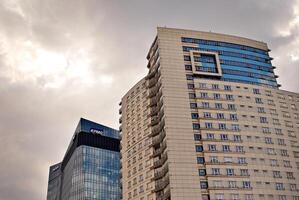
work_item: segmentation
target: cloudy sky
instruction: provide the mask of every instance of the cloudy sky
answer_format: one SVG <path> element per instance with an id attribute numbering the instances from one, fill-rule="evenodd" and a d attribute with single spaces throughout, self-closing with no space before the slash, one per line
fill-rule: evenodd
<path id="1" fill-rule="evenodd" d="M 277 67 L 276 74 L 280 75 L 278 80 L 282 85 L 282 89 L 298 92 L 299 78 L 299 2 L 288 0 L 283 1 L 269 0 L 253 0 L 249 1 L 235 0 L 220 1 L 178 0 L 126 0 L 111 0 L 107 1 L 95 0 L 0 0 L 0 140 L 1 144 L 0 157 L 0 200 L 40 200 L 46 198 L 48 166 L 61 160 L 80 116 L 117 128 L 118 124 L 118 104 L 123 94 L 146 73 L 146 53 L 155 35 L 157 26 L 162 26 L 218 32 L 242 36 L 267 42 L 271 50 L 271 56 L 275 58 L 273 62 Z"/>

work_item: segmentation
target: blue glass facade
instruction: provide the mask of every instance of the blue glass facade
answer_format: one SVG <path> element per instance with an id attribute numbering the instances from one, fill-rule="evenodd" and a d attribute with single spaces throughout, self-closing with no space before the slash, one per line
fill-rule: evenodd
<path id="1" fill-rule="evenodd" d="M 118 131 L 94 122 L 81 118 L 72 139 L 70 144 L 61 164 L 61 185 L 56 194 L 51 193 L 51 196 L 56 196 L 55 200 L 108 200 L 106 199 L 116 200 L 120 200 L 120 152 L 119 148 L 120 142 L 120 136 Z"/>
<path id="2" fill-rule="evenodd" d="M 119 173 L 120 166 L 119 162 L 120 158 L 118 152 L 111 151 L 87 146 L 79 146 L 76 150 L 70 163 L 72 166 L 72 168 L 65 168 L 68 170 L 72 169 L 71 176 L 71 184 L 70 192 L 64 194 L 64 198 L 72 200 L 78 200 L 82 199 L 87 200 L 105 200 L 109 199 L 114 200 L 120 200 Z"/>
<path id="3" fill-rule="evenodd" d="M 223 42 L 199 39 L 190 38 L 182 38 L 183 46 L 183 51 L 187 52 L 191 50 L 198 51 L 214 52 L 218 53 L 221 67 L 222 71 L 222 75 L 219 80 L 246 83 L 252 84 L 263 85 L 273 87 L 278 87 L 278 86 L 271 62 L 272 58 L 268 56 L 268 51 L 247 46 L 242 45 Z M 196 71 L 211 72 L 216 72 L 216 62 L 213 57 L 205 56 L 200 57 L 194 57 L 194 61 L 202 63 L 198 66 L 196 66 Z M 190 60 L 190 57 L 186 56 L 183 58 L 186 60 Z M 195 43 L 198 47 L 193 47 Z M 192 47 L 187 44 L 193 44 Z M 210 76 L 205 78 L 211 78 Z"/>

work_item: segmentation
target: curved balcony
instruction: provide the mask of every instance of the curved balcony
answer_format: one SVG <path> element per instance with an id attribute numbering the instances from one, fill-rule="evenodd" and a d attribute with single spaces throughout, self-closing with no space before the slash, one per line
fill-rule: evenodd
<path id="1" fill-rule="evenodd" d="M 157 200 L 169 200 L 170 198 L 170 188 L 167 186 L 164 190 L 162 194 L 162 190 L 158 196 L 157 194 Z"/>
<path id="2" fill-rule="evenodd" d="M 165 142 L 164 141 L 161 145 L 160 143 L 160 148 L 154 150 L 153 153 L 152 157 L 155 157 L 161 155 L 163 153 L 167 146 Z"/>
<path id="3" fill-rule="evenodd" d="M 168 167 L 168 163 L 166 163 L 162 168 L 155 170 L 154 175 L 155 176 L 151 179 L 153 180 L 157 180 L 162 178 L 166 175 L 169 170 Z"/>
<path id="4" fill-rule="evenodd" d="M 155 146 L 160 144 L 163 140 L 165 137 L 166 136 L 165 131 L 161 131 L 160 134 L 159 134 L 156 136 L 152 138 L 152 142 L 151 146 Z"/>
<path id="5" fill-rule="evenodd" d="M 153 168 L 155 169 L 162 166 L 167 160 L 168 159 L 167 154 L 163 154 L 159 160 L 155 161 L 154 160 Z"/>
<path id="6" fill-rule="evenodd" d="M 157 192 L 162 190 L 168 186 L 169 184 L 169 178 L 167 175 L 164 179 L 157 181 L 156 180 L 154 192 Z"/>

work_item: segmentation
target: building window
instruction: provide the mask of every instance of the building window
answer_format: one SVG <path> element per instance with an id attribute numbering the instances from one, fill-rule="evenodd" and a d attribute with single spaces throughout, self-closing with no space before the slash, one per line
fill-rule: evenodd
<path id="1" fill-rule="evenodd" d="M 227 175 L 229 176 L 233 176 L 234 174 L 234 169 L 228 168 L 230 169 L 226 169 Z"/>
<path id="2" fill-rule="evenodd" d="M 212 168 L 212 175 L 220 175 L 220 169 L 218 168 Z"/>
<path id="3" fill-rule="evenodd" d="M 221 95 L 217 93 L 215 93 L 213 95 L 215 100 L 216 99 L 220 99 L 221 97 Z"/>
<path id="4" fill-rule="evenodd" d="M 234 100 L 233 95 L 226 94 L 226 99 L 229 100 L 233 100 L 233 98 Z"/>
<path id="5" fill-rule="evenodd" d="M 219 161 L 218 162 L 218 157 L 216 156 L 211 156 L 210 158 L 210 162 L 213 163 L 218 163 Z"/>
<path id="6" fill-rule="evenodd" d="M 222 104 L 220 103 L 215 103 L 215 108 L 218 109 L 222 109 Z"/>
<path id="7" fill-rule="evenodd" d="M 228 135 L 226 134 L 220 134 L 221 141 L 222 140 L 228 140 Z"/>
<path id="8" fill-rule="evenodd" d="M 211 151 L 216 151 L 217 149 L 216 150 L 216 145 L 209 144 L 208 147 L 210 152 Z"/>
<path id="9" fill-rule="evenodd" d="M 206 181 L 200 181 L 200 185 L 201 189 L 207 189 L 208 187 L 208 182 Z"/>
<path id="10" fill-rule="evenodd" d="M 224 85 L 224 90 L 231 91 L 231 86 L 227 85 Z"/>
<path id="11" fill-rule="evenodd" d="M 216 116 L 217 114 L 217 119 L 224 119 L 224 113 L 217 113 Z"/>
<path id="12" fill-rule="evenodd" d="M 228 104 L 228 109 L 231 110 L 235 110 L 235 105 L 233 104 Z"/>
<path id="13" fill-rule="evenodd" d="M 193 129 L 195 130 L 199 130 L 200 128 L 200 124 L 196 123 L 193 123 Z"/>
<path id="14" fill-rule="evenodd" d="M 200 164 L 204 164 L 205 162 L 205 161 L 204 157 L 197 157 L 197 163 Z"/>
<path id="15" fill-rule="evenodd" d="M 231 124 L 232 130 L 237 131 L 241 130 L 239 129 L 239 125 L 237 124 Z"/>
<path id="16" fill-rule="evenodd" d="M 203 146 L 201 145 L 196 145 L 196 152 L 203 152 Z"/>
<path id="17" fill-rule="evenodd" d="M 209 140 L 213 140 L 214 138 L 214 134 L 212 133 L 207 133 L 207 139 Z"/>
<path id="18" fill-rule="evenodd" d="M 205 108 L 209 108 L 209 102 L 202 102 L 202 107 Z"/>
<path id="19" fill-rule="evenodd" d="M 273 139 L 269 137 L 265 137 L 265 143 L 268 144 L 273 144 L 272 140 Z"/>
<path id="20" fill-rule="evenodd" d="M 195 99 L 196 97 L 195 93 L 189 93 L 189 98 L 191 99 Z"/>
<path id="21" fill-rule="evenodd" d="M 253 88 L 253 94 L 260 94 L 260 90 L 258 89 Z"/>
<path id="22" fill-rule="evenodd" d="M 204 118 L 211 118 L 211 113 L 209 112 L 204 112 L 203 114 Z"/>
<path id="23" fill-rule="evenodd" d="M 200 89 L 204 89 L 208 87 L 207 86 L 206 83 L 199 83 L 199 87 Z"/>
<path id="24" fill-rule="evenodd" d="M 245 200 L 254 200 L 253 195 L 251 194 L 245 194 Z"/>
<path id="25" fill-rule="evenodd" d="M 249 174 L 248 169 L 240 169 L 240 175 L 243 176 L 249 176 Z"/>
<path id="26" fill-rule="evenodd" d="M 234 135 L 233 138 L 234 136 L 234 141 L 241 141 L 241 135 Z"/>
<path id="27" fill-rule="evenodd" d="M 195 103 L 190 103 L 190 108 L 193 109 L 197 108 L 197 104 Z"/>
<path id="28" fill-rule="evenodd" d="M 219 193 L 215 194 L 215 199 L 218 200 L 224 200 L 223 195 L 224 194 L 220 194 Z"/>
<path id="29" fill-rule="evenodd" d="M 194 89 L 194 84 L 188 84 L 187 87 L 188 85 L 188 89 Z"/>
<path id="30" fill-rule="evenodd" d="M 194 140 L 197 141 L 201 141 L 201 135 L 199 134 L 194 134 Z"/>
<path id="31" fill-rule="evenodd" d="M 223 152 L 230 152 L 231 150 L 230 151 L 230 146 L 228 145 L 222 145 L 222 148 Z"/>
<path id="32" fill-rule="evenodd" d="M 247 158 L 241 157 L 238 158 L 238 163 L 241 164 L 247 164 L 246 159 Z"/>
<path id="33" fill-rule="evenodd" d="M 262 104 L 263 103 L 261 98 L 255 98 L 255 102 L 258 104 Z"/>
<path id="34" fill-rule="evenodd" d="M 202 93 L 204 92 L 200 93 L 200 97 L 203 98 L 208 98 L 208 93 Z"/>
<path id="35" fill-rule="evenodd" d="M 228 181 L 228 187 L 231 188 L 237 188 L 237 182 L 235 181 Z"/>
<path id="36" fill-rule="evenodd" d="M 242 146 L 236 146 L 236 152 L 244 152 L 244 147 Z"/>
<path id="37" fill-rule="evenodd" d="M 219 85 L 215 84 L 212 84 L 212 89 L 216 89 L 215 90 L 219 89 Z"/>
<path id="38" fill-rule="evenodd" d="M 192 120 L 193 119 L 198 119 L 199 118 L 199 114 L 197 113 L 191 113 Z"/>
<path id="39" fill-rule="evenodd" d="M 243 188 L 251 188 L 251 184 L 250 181 L 243 181 Z"/>
<path id="40" fill-rule="evenodd" d="M 222 130 L 226 129 L 226 124 L 222 123 L 219 123 L 218 125 L 220 130 L 221 128 Z"/>
<path id="41" fill-rule="evenodd" d="M 265 117 L 260 117 L 260 123 L 268 123 L 267 118 Z"/>
<path id="42" fill-rule="evenodd" d="M 206 170 L 204 169 L 200 169 L 198 170 L 199 172 L 199 176 L 205 176 L 206 174 Z"/>
<path id="43" fill-rule="evenodd" d="M 192 66 L 190 65 L 185 65 L 185 70 L 190 71 L 192 71 Z"/>
<path id="44" fill-rule="evenodd" d="M 210 129 L 214 128 L 213 127 L 213 124 L 209 122 L 206 122 L 205 124 L 205 128 Z"/>
<path id="45" fill-rule="evenodd" d="M 274 184 L 276 185 L 276 190 L 284 190 L 284 186 L 283 183 L 278 183 Z"/>
<path id="46" fill-rule="evenodd" d="M 230 119 L 233 120 L 238 120 L 237 115 L 238 114 L 230 114 Z"/>
<path id="47" fill-rule="evenodd" d="M 265 111 L 264 107 L 258 107 L 258 113 L 265 113 Z"/>

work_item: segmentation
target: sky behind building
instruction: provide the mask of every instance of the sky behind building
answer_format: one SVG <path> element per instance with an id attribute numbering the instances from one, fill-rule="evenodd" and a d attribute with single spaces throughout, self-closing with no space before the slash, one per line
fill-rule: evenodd
<path id="1" fill-rule="evenodd" d="M 49 166 L 61 160 L 73 133 L 73 128 L 81 116 L 109 126 L 118 128 L 118 104 L 121 98 L 146 72 L 146 54 L 156 34 L 156 26 L 163 26 L 216 32 L 241 36 L 266 42 L 271 50 L 270 56 L 274 58 L 273 65 L 277 67 L 275 73 L 279 75 L 278 82 L 282 85 L 282 89 L 298 92 L 299 56 L 299 2 L 290 0 L 286 1 L 263 0 L 243 1 L 232 0 L 228 1 L 180 1 L 176 0 L 156 1 L 137 1 L 61 0 L 42 1 L 38 0 L 1 0 L 0 6 L 0 139 L 2 143 L 0 173 L 0 199 L 10 200 L 11 199 L 38 200 L 46 198 L 48 171 Z"/>

